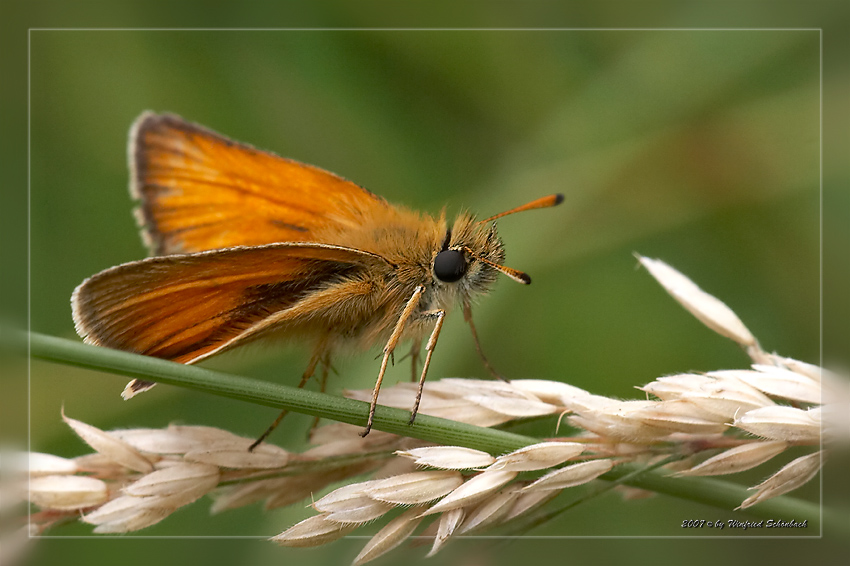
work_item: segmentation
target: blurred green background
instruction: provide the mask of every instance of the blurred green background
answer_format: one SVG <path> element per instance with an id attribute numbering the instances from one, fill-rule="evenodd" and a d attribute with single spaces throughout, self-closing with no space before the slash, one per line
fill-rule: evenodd
<path id="1" fill-rule="evenodd" d="M 75 339 L 68 300 L 74 287 L 94 272 L 144 256 L 127 191 L 126 142 L 129 125 L 144 110 L 175 112 L 233 138 L 335 172 L 399 204 L 432 213 L 469 209 L 486 216 L 554 191 L 566 194 L 563 206 L 500 220 L 509 265 L 530 273 L 535 283 L 528 288 L 504 279 L 474 310 L 483 345 L 495 365 L 508 377 L 562 380 L 598 394 L 638 399 L 635 387 L 667 373 L 746 367 L 748 360 L 735 345 L 706 329 L 667 296 L 636 263 L 633 252 L 664 259 L 732 307 L 768 350 L 816 363 L 819 357 L 819 193 L 820 35 L 814 31 L 32 31 L 31 35 L 31 329 Z M 212 425 L 255 437 L 276 412 L 163 385 L 125 404 L 119 396 L 125 381 L 114 376 L 33 362 L 31 378 L 32 449 L 73 457 L 85 448 L 61 422 L 58 410 L 102 428 L 164 426 L 171 422 Z M 682 536 L 681 520 L 747 517 L 663 497 L 627 502 L 612 494 L 578 508 L 533 534 L 576 536 Z M 314 550 L 280 549 L 259 541 L 155 542 L 179 561 L 324 564 L 351 561 L 365 541 L 352 539 Z M 312 513 L 300 506 L 265 513 L 257 506 L 210 517 L 204 499 L 140 534 L 158 536 L 270 536 Z M 252 346 L 203 365 L 294 385 L 307 361 L 307 347 Z M 496 547 L 492 541 L 465 541 L 448 547 L 444 559 L 466 564 L 511 564 L 527 558 L 529 550 L 557 557 L 574 544 L 568 540 L 537 540 Z M 448 318 L 429 374 L 431 379 L 447 376 L 486 377 L 459 312 Z M 44 543 L 34 557 L 42 563 L 147 563 L 126 554 L 126 541 Z M 342 377 L 331 379 L 330 390 L 371 387 L 378 367 L 372 352 L 334 362 Z M 291 449 L 301 447 L 311 419 L 295 415 L 271 439 Z M 775 461 L 739 479 L 749 486 L 779 465 Z M 554 434 L 549 420 L 519 431 L 543 436 Z M 398 550 L 380 563 L 396 563 L 425 551 Z M 75 524 L 52 535 L 88 535 L 91 528 Z M 819 486 L 814 482 L 794 495 L 817 500 Z M 389 383 L 409 377 L 406 363 L 389 373 Z M 605 563 L 607 558 L 578 552 L 574 558 Z"/>

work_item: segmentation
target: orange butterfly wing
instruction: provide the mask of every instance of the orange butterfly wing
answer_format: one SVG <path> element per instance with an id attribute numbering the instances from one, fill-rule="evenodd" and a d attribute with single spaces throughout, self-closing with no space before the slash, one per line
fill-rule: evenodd
<path id="1" fill-rule="evenodd" d="M 371 290 L 368 285 L 351 276 L 387 263 L 381 256 L 349 248 L 320 244 L 281 243 L 254 247 L 239 247 L 191 254 L 153 257 L 108 269 L 84 281 L 74 292 L 72 299 L 73 315 L 77 332 L 89 343 L 187 363 L 192 363 L 235 344 L 257 336 L 260 330 L 269 329 L 269 321 L 285 322 L 300 317 L 303 321 L 337 300 L 346 298 L 346 292 L 339 293 L 341 284 L 349 284 L 348 294 L 367 295 Z M 322 293 L 332 287 L 334 292 Z"/>
<path id="2" fill-rule="evenodd" d="M 137 216 L 146 243 L 154 255 L 196 252 L 238 246 L 255 246 L 279 242 L 320 241 L 314 233 L 329 227 L 357 226 L 377 208 L 382 211 L 390 207 L 384 199 L 327 171 L 268 153 L 234 141 L 198 125 L 190 123 L 175 115 L 144 113 L 134 123 L 130 136 L 131 193 L 141 201 Z"/>

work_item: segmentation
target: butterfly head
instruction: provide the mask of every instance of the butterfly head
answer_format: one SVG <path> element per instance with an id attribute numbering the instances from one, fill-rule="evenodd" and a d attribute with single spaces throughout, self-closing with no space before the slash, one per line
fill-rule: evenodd
<path id="1" fill-rule="evenodd" d="M 452 290 L 465 296 L 486 292 L 501 273 L 522 284 L 530 284 L 531 280 L 527 274 L 503 265 L 505 254 L 503 242 L 497 235 L 495 220 L 505 215 L 526 210 L 555 206 L 563 201 L 562 195 L 552 195 L 480 221 L 468 214 L 461 214 L 456 220 L 451 228 L 447 230 L 440 249 L 435 251 L 431 264 L 432 277 L 436 286 L 447 290 Z"/>

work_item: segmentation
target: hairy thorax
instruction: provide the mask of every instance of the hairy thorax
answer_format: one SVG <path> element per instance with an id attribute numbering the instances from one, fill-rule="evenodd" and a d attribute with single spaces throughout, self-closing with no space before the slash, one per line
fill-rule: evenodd
<path id="1" fill-rule="evenodd" d="M 319 332 L 326 331 L 334 337 L 361 347 L 368 347 L 387 338 L 392 332 L 400 314 L 418 286 L 423 286 L 425 290 L 417 306 L 416 314 L 406 323 L 403 339 L 419 339 L 434 325 L 423 315 L 436 310 L 452 311 L 455 306 L 471 302 L 478 295 L 487 292 L 496 279 L 496 271 L 470 255 L 467 276 L 456 282 L 447 283 L 438 279 L 433 272 L 434 259 L 440 251 L 449 248 L 466 249 L 495 263 L 504 261 L 504 250 L 493 226 L 479 225 L 471 215 L 461 214 L 450 227 L 443 214 L 435 217 L 392 207 L 385 214 L 375 215 L 345 229 L 338 228 L 317 234 L 319 241 L 346 246 L 374 253 L 387 260 L 387 264 L 378 269 L 363 270 L 350 276 L 349 281 L 365 292 L 361 294 L 353 293 L 335 305 L 333 320 L 323 320 L 315 330 Z"/>

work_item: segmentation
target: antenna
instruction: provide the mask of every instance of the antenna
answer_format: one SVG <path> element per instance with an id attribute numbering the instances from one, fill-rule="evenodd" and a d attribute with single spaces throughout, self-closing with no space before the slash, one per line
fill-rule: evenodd
<path id="1" fill-rule="evenodd" d="M 555 194 L 540 198 L 510 210 L 500 213 L 478 222 L 479 224 L 489 222 L 495 220 L 504 216 L 523 211 L 556 206 L 563 202 L 564 198 L 563 194 Z"/>
<path id="2" fill-rule="evenodd" d="M 552 207 L 557 205 L 563 202 L 564 198 L 563 194 L 555 194 L 542 197 L 510 210 L 500 213 L 478 222 L 478 224 L 489 222 L 507 215 L 528 210 Z M 464 246 L 463 248 L 468 254 L 504 274 L 510 278 L 518 282 L 526 285 L 531 283 L 530 275 L 515 269 L 497 264 L 475 253 L 469 248 Z"/>
<path id="3" fill-rule="evenodd" d="M 531 277 L 525 273 L 515 269 L 497 264 L 475 253 L 468 247 L 464 246 L 462 249 L 471 256 L 497 270 L 514 280 L 518 282 L 526 285 L 531 283 Z"/>

